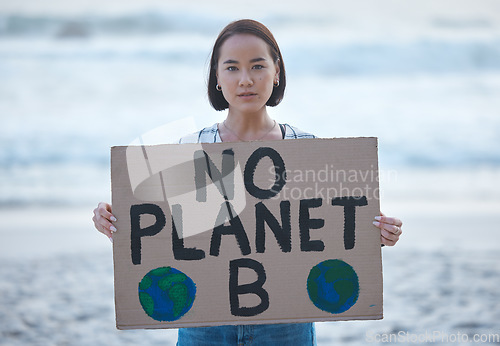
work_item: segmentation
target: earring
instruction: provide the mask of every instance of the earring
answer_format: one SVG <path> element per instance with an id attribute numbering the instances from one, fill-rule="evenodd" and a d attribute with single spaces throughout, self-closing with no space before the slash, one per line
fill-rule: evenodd
<path id="1" fill-rule="evenodd" d="M 279 85 L 279 79 L 278 79 L 276 80 L 275 80 L 274 84 L 273 82 L 274 87 L 278 87 Z"/>
<path id="2" fill-rule="evenodd" d="M 220 85 L 218 84 L 216 84 L 216 90 L 218 91 L 222 91 L 222 89 Z"/>

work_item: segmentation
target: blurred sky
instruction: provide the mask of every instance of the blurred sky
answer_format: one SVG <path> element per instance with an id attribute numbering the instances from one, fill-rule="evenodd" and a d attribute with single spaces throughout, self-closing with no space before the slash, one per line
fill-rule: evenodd
<path id="1" fill-rule="evenodd" d="M 401 37 L 424 36 L 428 33 L 447 35 L 459 27 L 459 36 L 491 35 L 493 31 L 498 35 L 500 16 L 500 2 L 493 0 L 468 1 L 464 0 L 424 0 L 416 2 L 409 2 L 394 0 L 367 1 L 357 0 L 347 2 L 341 1 L 310 0 L 305 3 L 296 3 L 282 0 L 270 1 L 242 1 L 238 2 L 221 0 L 209 1 L 198 0 L 174 1 L 148 0 L 144 1 L 121 0 L 101 1 L 94 0 L 80 1 L 43 0 L 35 2 L 28 0 L 7 1 L 3 0 L 0 3 L 0 13 L 12 13 L 36 15 L 73 15 L 88 14 L 107 15 L 139 12 L 147 10 L 153 11 L 184 12 L 198 13 L 202 19 L 207 12 L 215 19 L 219 18 L 232 20 L 242 18 L 253 18 L 259 20 L 272 16 L 281 16 L 289 22 L 289 28 L 298 32 L 309 21 L 323 20 L 325 25 L 341 22 L 339 29 L 345 32 L 334 33 L 334 35 L 343 36 L 372 37 L 376 35 L 383 35 L 388 39 Z M 482 30 L 486 27 L 490 30 Z"/>

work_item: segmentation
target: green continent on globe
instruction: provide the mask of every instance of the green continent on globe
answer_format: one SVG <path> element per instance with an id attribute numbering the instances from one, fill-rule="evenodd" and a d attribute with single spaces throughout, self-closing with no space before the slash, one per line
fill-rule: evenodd
<path id="1" fill-rule="evenodd" d="M 178 273 L 180 274 L 171 274 L 167 276 L 162 277 L 159 281 L 159 284 L 158 282 L 160 288 L 165 291 L 175 283 L 180 283 L 186 280 L 187 276 L 182 273 Z"/>
<path id="2" fill-rule="evenodd" d="M 307 281 L 307 289 L 310 299 L 316 307 L 324 311 L 335 314 L 344 312 L 351 308 L 357 301 L 359 294 L 359 282 L 357 274 L 351 266 L 342 260 L 335 259 L 326 260 L 318 264 L 311 269 Z"/>
<path id="3" fill-rule="evenodd" d="M 186 304 L 188 300 L 188 292 L 186 286 L 183 284 L 174 284 L 176 285 L 172 286 L 168 292 L 169 297 L 174 301 L 174 316 L 178 316 L 182 311 L 183 308 Z"/>
<path id="4" fill-rule="evenodd" d="M 194 302 L 196 293 L 196 286 L 192 280 L 188 276 L 176 269 L 171 267 L 161 267 L 152 270 L 143 277 L 138 286 L 139 290 L 139 300 L 146 314 L 152 318 L 159 321 L 174 321 L 181 318 L 186 313 L 190 310 Z"/>
<path id="5" fill-rule="evenodd" d="M 139 292 L 139 296 L 140 302 L 145 312 L 149 315 L 153 314 L 154 310 L 154 302 L 152 297 L 147 293 L 143 292 Z"/>

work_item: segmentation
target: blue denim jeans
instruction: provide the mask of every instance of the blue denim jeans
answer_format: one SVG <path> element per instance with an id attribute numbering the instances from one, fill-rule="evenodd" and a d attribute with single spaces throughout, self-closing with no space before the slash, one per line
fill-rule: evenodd
<path id="1" fill-rule="evenodd" d="M 268 346 L 287 346 L 291 345 L 306 346 L 316 346 L 314 323 L 296 323 L 294 324 L 273 324 L 251 325 L 236 325 L 211 327 L 189 328 L 181 328 L 178 332 L 178 346 L 230 346 L 245 346 L 249 345 Z"/>

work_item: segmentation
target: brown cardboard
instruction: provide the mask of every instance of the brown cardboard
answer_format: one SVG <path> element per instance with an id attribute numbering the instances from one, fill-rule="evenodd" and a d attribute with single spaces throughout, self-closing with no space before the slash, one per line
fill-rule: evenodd
<path id="1" fill-rule="evenodd" d="M 377 138 L 339 138 L 335 139 L 311 139 L 259 142 L 113 147 L 111 151 L 112 203 L 118 231 L 113 237 L 115 285 L 116 321 L 118 329 L 193 327 L 238 324 L 283 323 L 347 320 L 382 319 L 382 272 L 379 231 L 372 223 L 374 216 L 379 215 Z M 351 266 L 358 277 L 359 293 L 352 306 L 335 304 L 331 290 L 326 293 L 332 304 L 322 303 L 320 310 L 309 297 L 318 285 L 307 283 L 312 268 L 323 261 L 339 259 Z M 141 296 L 153 317 L 147 314 L 139 298 L 139 283 L 149 271 L 162 267 L 174 268 L 191 278 L 196 288 L 194 302 L 186 313 L 190 300 L 186 292 L 193 288 L 181 276 L 169 276 L 173 281 L 163 280 L 161 285 L 173 297 L 179 297 L 176 304 L 159 315 L 161 304 L 149 305 L 153 284 L 145 278 L 141 287 L 150 287 Z M 257 253 L 256 235 L 257 221 L 261 222 L 267 208 L 281 226 L 286 225 L 288 202 L 290 207 L 291 248 L 288 252 L 286 231 L 280 246 L 268 223 L 264 221 L 265 239 Z M 227 203 L 220 191 L 225 192 L 232 207 L 233 221 L 239 218 L 247 236 L 250 254 L 245 246 L 239 247 L 234 234 L 221 235 L 219 255 L 215 241 L 211 254 L 211 243 L 218 216 L 226 232 L 235 231 L 237 227 L 229 228 Z M 140 237 L 140 262 L 138 264 L 137 235 L 160 220 L 152 214 L 142 214 L 139 220 L 136 205 L 153 204 L 165 214 L 165 225 L 154 235 Z M 345 265 L 328 271 L 321 282 L 335 279 L 336 274 L 341 276 L 335 287 L 346 297 L 356 290 L 356 279 Z M 196 190 L 194 157 L 201 157 L 197 162 L 207 165 L 203 150 L 214 163 L 210 171 L 215 180 L 216 169 L 227 174 L 222 180 L 224 187 L 213 183 L 207 174 L 198 174 L 198 182 L 206 179 L 206 201 L 203 203 L 203 184 Z M 267 199 L 255 198 L 246 187 L 268 194 L 278 192 L 273 184 L 280 181 L 272 160 L 267 154 L 281 157 L 286 171 L 286 182 L 275 196 Z M 199 256 L 203 252 L 204 259 L 174 259 L 172 224 L 180 232 L 176 244 L 182 239 L 187 258 Z M 332 204 L 332 199 L 341 197 L 366 197 L 366 205 L 347 207 Z M 222 152 L 226 150 L 226 169 L 234 156 L 234 170 L 223 171 Z M 266 273 L 263 285 L 254 283 L 262 270 Z M 260 156 L 255 169 L 247 159 Z M 252 293 L 243 294 L 240 290 L 253 283 L 249 288 Z M 345 240 L 344 231 L 353 225 L 356 229 L 348 231 Z M 252 269 L 244 266 L 248 264 L 262 266 Z M 330 265 L 343 264 L 339 261 L 329 261 Z M 354 246 L 348 244 L 354 233 Z M 267 293 L 269 305 L 263 304 Z M 359 198 L 350 203 L 363 203 Z M 135 245 L 135 265 L 132 254 Z M 239 232 L 240 241 L 246 237 Z M 280 206 L 285 216 L 283 223 Z M 132 233 L 132 220 L 136 225 Z M 176 209 L 172 218 L 172 206 Z M 230 288 L 230 274 L 233 280 Z"/>

